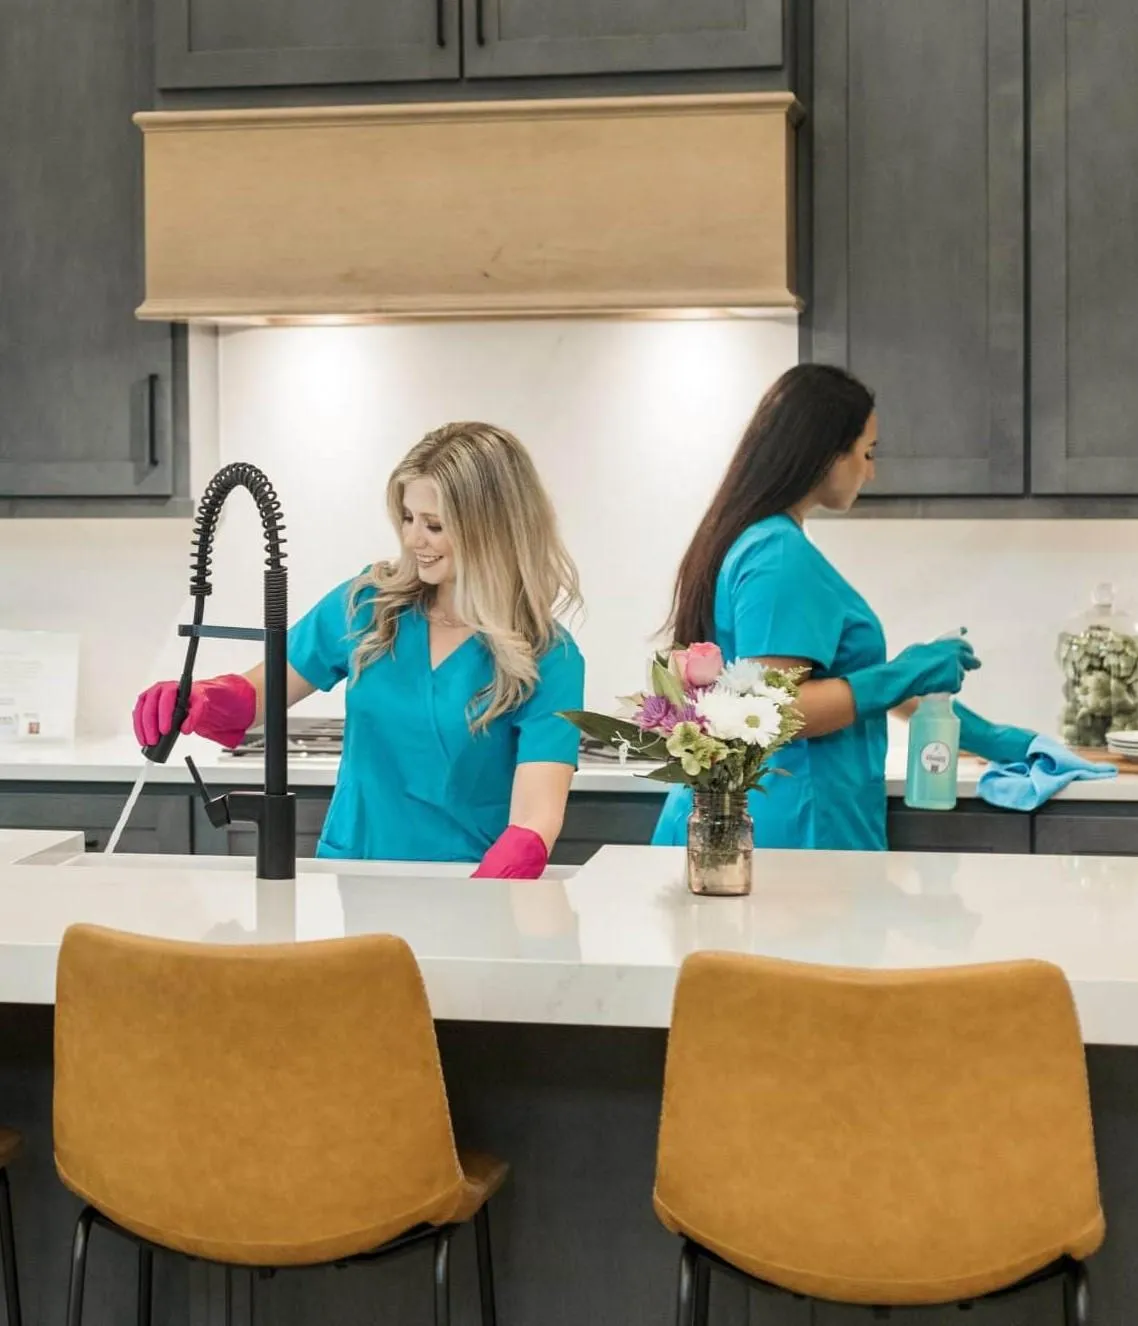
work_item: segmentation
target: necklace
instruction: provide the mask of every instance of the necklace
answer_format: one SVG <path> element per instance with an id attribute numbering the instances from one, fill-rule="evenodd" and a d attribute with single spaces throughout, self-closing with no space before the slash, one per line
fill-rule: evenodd
<path id="1" fill-rule="evenodd" d="M 467 625 L 465 622 L 455 620 L 449 617 L 439 609 L 433 606 L 427 614 L 429 620 L 444 627 L 452 629 L 466 629 Z"/>

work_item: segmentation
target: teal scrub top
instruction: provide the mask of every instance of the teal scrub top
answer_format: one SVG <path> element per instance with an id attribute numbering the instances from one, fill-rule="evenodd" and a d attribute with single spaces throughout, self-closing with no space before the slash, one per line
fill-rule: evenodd
<path id="1" fill-rule="evenodd" d="M 717 577 L 714 609 L 715 639 L 727 661 L 750 657 L 790 657 L 811 660 L 814 679 L 842 677 L 886 660 L 886 643 L 880 621 L 863 598 L 835 569 L 791 517 L 778 514 L 746 529 L 729 549 Z M 785 769 L 792 777 L 765 776 L 762 793 L 752 791 L 748 800 L 758 847 L 863 850 L 887 849 L 885 764 L 888 738 L 885 714 L 857 718 L 851 726 L 826 736 L 795 741 L 772 757 L 771 764 Z M 652 841 L 654 845 L 684 844 L 692 795 L 687 787 L 675 787 L 666 800 Z"/>
<path id="2" fill-rule="evenodd" d="M 579 738 L 576 729 L 556 712 L 583 707 L 584 661 L 572 637 L 565 631 L 539 661 L 539 679 L 531 696 L 513 712 L 498 717 L 483 732 L 471 733 L 467 716 L 469 701 L 493 679 L 493 657 L 479 636 L 472 636 L 433 669 L 430 661 L 428 621 L 418 609 L 407 609 L 400 617 L 392 650 L 368 665 L 347 687 L 342 755 L 336 785 L 317 850 L 318 857 L 361 859 L 478 861 L 507 826 L 514 774 L 517 764 L 548 761 L 577 766 Z M 354 621 L 349 622 L 350 580 L 321 599 L 288 633 L 288 660 L 293 669 L 318 689 L 327 691 L 350 677 L 351 657 L 360 631 L 370 628 L 374 592 L 360 601 Z"/>

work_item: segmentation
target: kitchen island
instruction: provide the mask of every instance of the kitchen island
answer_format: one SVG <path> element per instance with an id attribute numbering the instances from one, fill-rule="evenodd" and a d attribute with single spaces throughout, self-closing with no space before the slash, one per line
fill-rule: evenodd
<path id="1" fill-rule="evenodd" d="M 84 852 L 81 834 L 0 833 L 0 1117 L 28 1133 L 31 1153 L 13 1171 L 19 1246 L 32 1326 L 62 1320 L 72 1200 L 53 1179 L 50 1155 L 51 1005 L 58 944 L 68 923 L 84 920 L 160 936 L 212 942 L 292 942 L 379 931 L 404 934 L 420 961 L 434 1013 L 458 1133 L 512 1161 L 515 1175 L 493 1210 L 503 1326 L 668 1322 L 677 1250 L 650 1211 L 655 1131 L 671 997 L 679 964 L 692 950 L 723 949 L 866 967 L 927 966 L 1027 956 L 1047 957 L 1062 966 L 1072 984 L 1088 1048 L 1108 1233 L 1107 1246 L 1091 1265 L 1097 1322 L 1123 1322 L 1138 1287 L 1138 863 L 1126 859 L 922 854 L 757 853 L 755 891 L 749 899 L 698 899 L 685 892 L 681 850 L 609 846 L 578 870 L 555 868 L 540 882 L 469 880 L 469 867 L 386 863 L 304 862 L 294 883 L 258 883 L 247 861 L 229 857 L 96 857 Z M 257 1283 L 258 1318 L 289 1326 L 306 1321 L 428 1323 L 429 1267 L 414 1257 L 388 1268 L 292 1272 Z M 183 1324 L 216 1320 L 218 1275 L 163 1259 L 157 1284 L 157 1321 Z M 131 1253 L 107 1238 L 93 1261 L 90 1326 L 130 1319 L 133 1276 Z M 807 1326 L 809 1305 L 748 1304 L 737 1285 L 716 1286 L 724 1324 L 777 1320 Z M 464 1238 L 456 1248 L 456 1322 L 473 1326 L 472 1252 Z M 1058 1320 L 1050 1300 L 1030 1306 L 1036 1321 Z M 1023 1304 L 982 1312 L 1011 1323 Z M 813 1315 L 854 1320 L 847 1310 L 814 1308 Z M 249 1288 L 241 1275 L 238 1302 L 243 1310 Z"/>

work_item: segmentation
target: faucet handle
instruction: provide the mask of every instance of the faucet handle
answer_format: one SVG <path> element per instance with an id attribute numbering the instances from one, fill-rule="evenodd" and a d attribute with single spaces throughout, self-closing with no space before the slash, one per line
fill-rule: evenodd
<path id="1" fill-rule="evenodd" d="M 223 827 L 231 822 L 228 803 L 226 796 L 212 797 L 191 756 L 186 756 L 185 760 L 198 792 L 201 797 L 209 821 L 215 827 Z"/>

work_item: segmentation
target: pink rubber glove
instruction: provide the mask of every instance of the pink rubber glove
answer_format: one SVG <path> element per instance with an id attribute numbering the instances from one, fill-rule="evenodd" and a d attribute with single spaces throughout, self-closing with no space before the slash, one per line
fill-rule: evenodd
<path id="1" fill-rule="evenodd" d="M 191 687 L 188 714 L 181 727 L 183 734 L 196 733 L 229 748 L 236 747 L 245 736 L 256 715 L 257 693 L 252 684 L 241 675 L 228 674 L 196 682 Z M 134 731 L 140 746 L 150 746 L 171 730 L 179 683 L 165 680 L 152 686 L 138 697 L 133 713 Z"/>
<path id="2" fill-rule="evenodd" d="M 543 873 L 548 862 L 548 853 L 542 837 L 532 830 L 510 824 L 486 853 L 472 878 L 503 878 L 536 879 Z"/>

